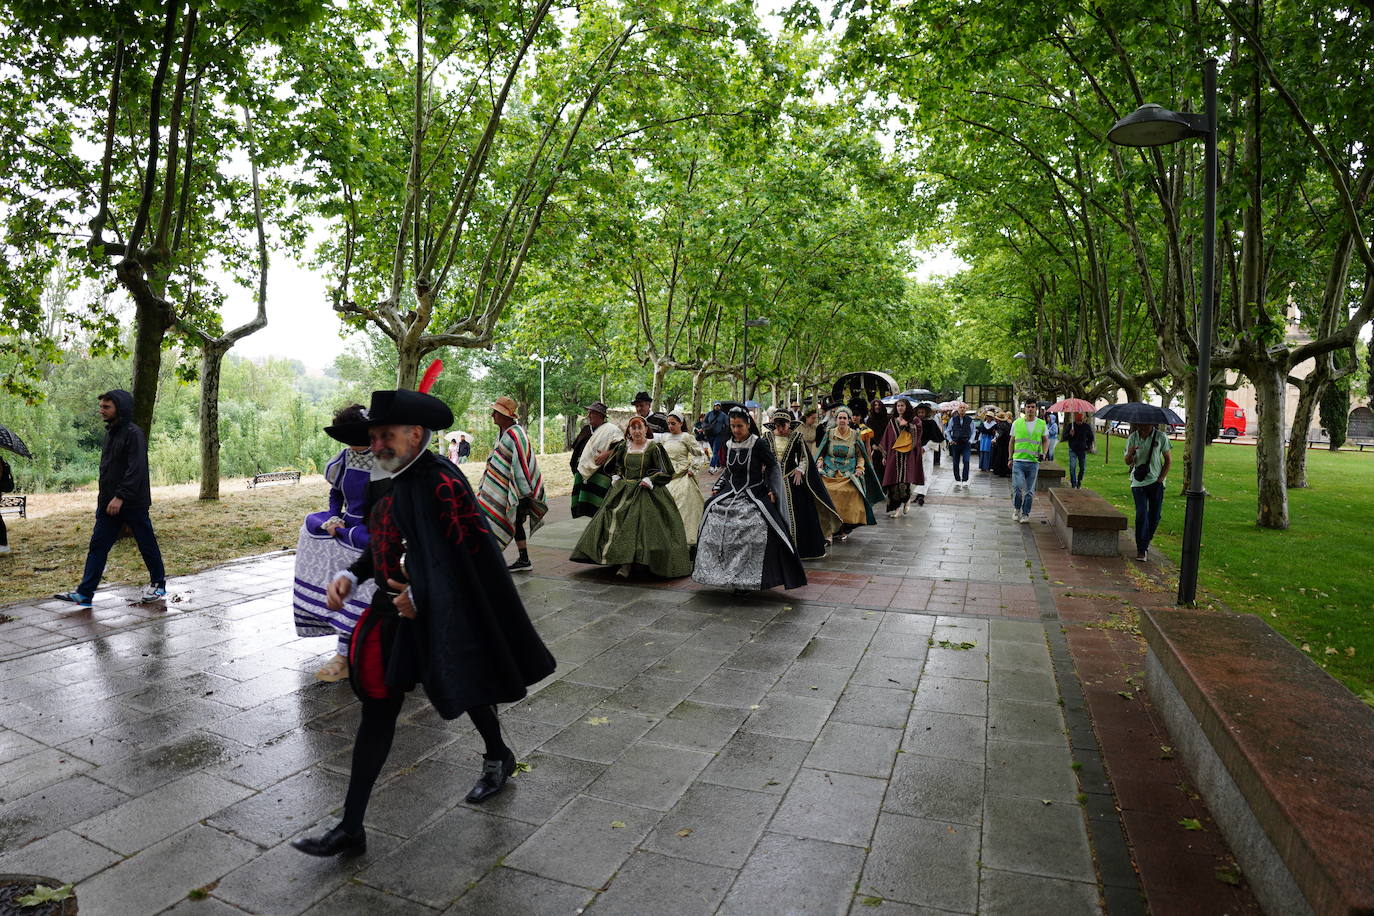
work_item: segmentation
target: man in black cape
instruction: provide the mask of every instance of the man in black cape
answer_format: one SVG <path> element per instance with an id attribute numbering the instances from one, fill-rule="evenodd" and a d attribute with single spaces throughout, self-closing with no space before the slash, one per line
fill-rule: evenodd
<path id="1" fill-rule="evenodd" d="M 764 434 L 763 438 L 778 460 L 785 485 L 778 509 L 788 526 L 799 557 L 803 559 L 819 559 L 825 557 L 832 534 L 842 527 L 843 523 L 820 477 L 815 458 L 788 410 L 778 409 L 773 415 L 770 432 Z"/>
<path id="2" fill-rule="evenodd" d="M 372 576 L 379 586 L 371 605 L 358 621 L 349 650 L 350 681 L 363 706 L 342 822 L 321 836 L 296 839 L 293 847 L 316 857 L 361 852 L 367 847 L 363 821 L 371 791 L 387 757 L 405 694 L 420 683 L 434 708 L 446 720 L 468 713 L 485 742 L 483 771 L 466 800 L 480 803 L 500 791 L 515 769 L 515 756 L 502 740 L 496 704 L 522 700 L 527 687 L 554 672 L 555 662 L 530 622 L 486 520 L 465 477 L 453 464 L 425 448 L 433 430 L 450 427 L 454 419 L 447 405 L 428 394 L 401 390 L 374 392 L 365 421 L 328 428 L 329 435 L 349 444 L 367 441 L 379 465 L 393 475 L 386 493 L 375 487 L 370 491 L 369 548 L 354 566 L 337 576 L 327 591 L 330 605 L 341 604 L 361 577 Z"/>
<path id="3" fill-rule="evenodd" d="M 648 429 L 648 438 L 652 439 L 655 434 L 667 433 L 668 429 L 666 414 L 652 410 L 653 400 L 647 391 L 640 391 L 634 397 L 632 404 L 637 415 L 645 419 Z"/>

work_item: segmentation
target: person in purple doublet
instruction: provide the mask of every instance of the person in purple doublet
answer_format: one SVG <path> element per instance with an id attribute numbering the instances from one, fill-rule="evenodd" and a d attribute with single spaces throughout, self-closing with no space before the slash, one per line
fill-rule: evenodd
<path id="1" fill-rule="evenodd" d="M 372 584 L 362 585 L 339 610 L 331 610 L 326 604 L 326 589 L 339 570 L 348 568 L 370 544 L 366 521 L 368 485 L 374 478 L 388 476 L 379 470 L 367 443 L 346 442 L 348 446 L 326 465 L 323 475 L 330 484 L 329 509 L 306 516 L 298 540 L 293 596 L 294 621 L 298 635 L 306 637 L 336 635 L 338 640 L 336 654 L 315 676 L 326 683 L 348 678 L 348 644 L 358 619 L 371 601 Z M 331 430 L 364 418 L 364 407 L 354 404 L 337 412 Z"/>

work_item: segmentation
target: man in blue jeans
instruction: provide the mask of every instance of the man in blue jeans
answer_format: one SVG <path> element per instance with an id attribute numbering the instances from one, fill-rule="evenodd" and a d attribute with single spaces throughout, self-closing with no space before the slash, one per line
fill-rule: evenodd
<path id="1" fill-rule="evenodd" d="M 973 418 L 967 415 L 967 405 L 961 402 L 956 407 L 955 412 L 948 421 L 945 432 L 947 439 L 951 444 L 955 481 L 954 488 L 968 489 L 970 451 L 974 428 Z"/>
<path id="2" fill-rule="evenodd" d="M 1023 415 L 1012 424 L 1012 439 L 1009 455 L 1008 467 L 1012 475 L 1014 521 L 1024 524 L 1028 524 L 1038 473 L 1039 461 L 1047 446 L 1046 421 L 1037 418 L 1038 404 L 1033 398 L 1023 403 Z"/>
<path id="3" fill-rule="evenodd" d="M 1161 518 L 1165 481 L 1171 465 L 1171 444 L 1167 435 L 1155 424 L 1133 424 L 1124 459 L 1132 469 L 1130 485 L 1135 505 L 1135 537 L 1137 549 L 1136 561 L 1147 561 L 1148 549 Z"/>
<path id="4" fill-rule="evenodd" d="M 53 596 L 83 607 L 91 607 L 94 594 L 103 574 L 108 555 L 124 526 L 129 527 L 149 572 L 150 585 L 143 590 L 140 600 L 146 602 L 166 597 L 165 571 L 158 543 L 149 516 L 151 500 L 145 432 L 132 422 L 133 397 L 128 391 L 115 389 L 99 396 L 99 413 L 107 428 L 100 464 L 96 516 L 82 580 L 75 591 Z"/>

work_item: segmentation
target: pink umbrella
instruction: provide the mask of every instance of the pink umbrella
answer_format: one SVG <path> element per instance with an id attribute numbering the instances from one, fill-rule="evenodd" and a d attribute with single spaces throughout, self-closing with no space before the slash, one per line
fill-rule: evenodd
<path id="1" fill-rule="evenodd" d="M 1047 408 L 1049 412 L 1070 412 L 1093 413 L 1096 408 L 1092 403 L 1082 399 L 1074 398 L 1068 398 L 1056 402 Z"/>

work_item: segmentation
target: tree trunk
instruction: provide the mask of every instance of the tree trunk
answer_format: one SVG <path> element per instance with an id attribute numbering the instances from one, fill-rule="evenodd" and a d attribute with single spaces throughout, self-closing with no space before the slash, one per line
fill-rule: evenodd
<path id="1" fill-rule="evenodd" d="M 159 382 L 163 340 L 172 323 L 168 308 L 156 296 L 135 294 L 135 339 L 132 361 L 131 391 L 134 400 L 132 420 L 150 437 Z"/>
<path id="2" fill-rule="evenodd" d="M 1287 376 L 1270 363 L 1250 367 L 1245 374 L 1250 378 L 1256 393 L 1258 420 L 1256 452 L 1257 498 L 1257 524 L 1261 527 L 1276 529 L 1287 529 L 1289 525 L 1285 472 L 1283 427 L 1284 423 L 1284 386 Z"/>
<path id="3" fill-rule="evenodd" d="M 701 411 L 704 382 L 706 370 L 702 368 L 693 373 L 690 400 L 691 418 L 693 422 L 702 415 Z"/>
<path id="4" fill-rule="evenodd" d="M 669 364 L 665 361 L 661 361 L 655 364 L 654 369 L 652 387 L 650 393 L 652 400 L 651 409 L 657 409 L 661 403 L 664 380 L 669 369 Z"/>
<path id="5" fill-rule="evenodd" d="M 420 371 L 420 364 L 426 352 L 418 341 L 411 341 L 406 336 L 396 341 L 397 353 L 397 368 L 396 383 L 398 389 L 414 390 L 418 383 Z"/>
<path id="6" fill-rule="evenodd" d="M 230 346 L 216 342 L 205 344 L 202 349 L 201 374 L 201 393 L 199 413 L 200 431 L 200 485 L 199 500 L 218 500 L 220 495 L 220 459 L 219 400 L 223 360 Z"/>
<path id="7" fill-rule="evenodd" d="M 1302 389 L 1296 406 L 1285 459 L 1286 488 L 1307 488 L 1309 484 L 1306 472 L 1307 462 L 1307 435 L 1316 406 L 1327 386 L 1325 379 L 1316 378 L 1319 372 L 1315 371 Z"/>
<path id="8" fill-rule="evenodd" d="M 1177 476 L 1180 495 L 1186 495 L 1190 485 L 1191 473 L 1192 444 L 1195 435 L 1201 435 L 1205 438 L 1205 429 L 1199 430 L 1193 420 L 1198 415 L 1195 411 L 1206 409 L 1205 405 L 1194 404 L 1196 397 L 1195 387 L 1196 383 L 1196 372 L 1188 373 L 1183 382 L 1183 393 L 1186 416 L 1188 420 L 1185 426 L 1185 437 L 1181 464 L 1182 474 Z"/>

